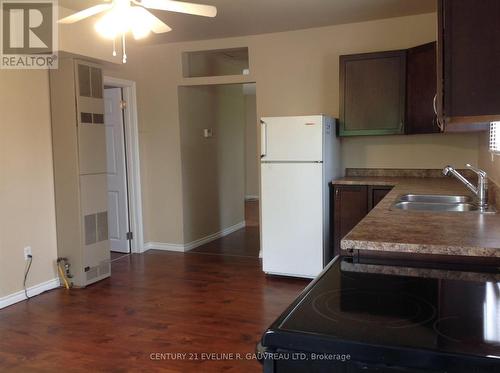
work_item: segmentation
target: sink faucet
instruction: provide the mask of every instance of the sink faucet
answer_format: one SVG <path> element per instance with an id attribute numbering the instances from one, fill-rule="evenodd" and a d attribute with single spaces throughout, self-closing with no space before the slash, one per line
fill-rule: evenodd
<path id="1" fill-rule="evenodd" d="M 478 200 L 479 209 L 483 211 L 488 208 L 488 177 L 486 172 L 467 163 L 466 167 L 474 172 L 478 175 L 478 183 L 477 187 L 470 182 L 462 175 L 451 166 L 447 166 L 443 169 L 443 173 L 446 177 L 452 175 L 460 181 L 471 191 L 475 194 Z"/>

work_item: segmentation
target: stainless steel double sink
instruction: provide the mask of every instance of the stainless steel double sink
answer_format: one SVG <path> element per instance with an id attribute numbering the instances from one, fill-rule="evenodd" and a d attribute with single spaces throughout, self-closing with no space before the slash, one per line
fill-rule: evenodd
<path id="1" fill-rule="evenodd" d="M 486 211 L 481 211 L 478 206 L 474 202 L 473 198 L 469 196 L 455 195 L 435 195 L 413 194 L 408 194 L 400 196 L 393 206 L 394 209 L 423 211 L 444 212 L 486 212 L 493 213 L 495 212 L 491 207 Z"/>

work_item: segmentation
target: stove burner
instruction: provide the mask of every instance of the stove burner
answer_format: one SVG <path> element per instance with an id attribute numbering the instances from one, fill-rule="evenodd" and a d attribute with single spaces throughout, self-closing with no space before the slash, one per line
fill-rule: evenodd
<path id="1" fill-rule="evenodd" d="M 388 328 L 408 328 L 428 323 L 436 317 L 437 312 L 435 307 L 431 303 L 424 299 L 411 294 L 400 292 L 384 292 L 351 288 L 345 288 L 326 292 L 316 297 L 312 303 L 312 307 L 318 314 L 327 319 L 334 322 L 351 321 L 359 323 L 376 323 L 381 326 Z"/>

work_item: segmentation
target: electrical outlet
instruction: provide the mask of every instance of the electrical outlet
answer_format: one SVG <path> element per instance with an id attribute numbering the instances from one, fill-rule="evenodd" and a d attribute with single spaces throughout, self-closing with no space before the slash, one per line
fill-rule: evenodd
<path id="1" fill-rule="evenodd" d="M 32 248 L 29 246 L 28 246 L 24 248 L 24 259 L 27 260 L 30 258 L 28 257 L 32 255 Z"/>

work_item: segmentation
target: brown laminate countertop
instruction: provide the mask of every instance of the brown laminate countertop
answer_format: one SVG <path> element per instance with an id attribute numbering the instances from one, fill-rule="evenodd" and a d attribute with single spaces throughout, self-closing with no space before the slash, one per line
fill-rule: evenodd
<path id="1" fill-rule="evenodd" d="M 381 176 L 369 177 L 347 177 L 332 181 L 333 185 L 372 185 L 395 186 L 384 199 L 356 226 L 341 240 L 341 249 L 388 251 L 390 252 L 491 257 L 500 258 L 500 213 L 494 214 L 482 214 L 475 212 L 442 212 L 414 211 L 391 209 L 393 205 L 400 195 L 412 193 L 417 194 L 472 195 L 464 185 L 454 179 L 442 177 L 431 178 L 393 177 L 385 177 Z"/>

